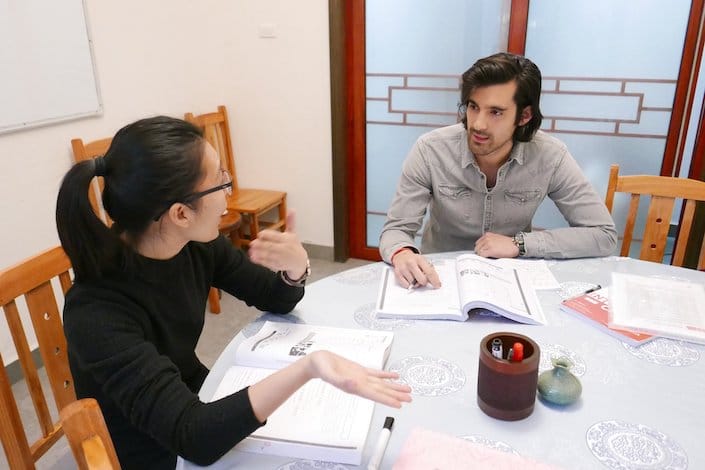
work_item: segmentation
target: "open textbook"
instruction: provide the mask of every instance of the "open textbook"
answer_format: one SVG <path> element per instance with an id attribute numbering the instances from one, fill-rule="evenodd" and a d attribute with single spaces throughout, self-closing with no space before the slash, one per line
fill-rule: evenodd
<path id="1" fill-rule="evenodd" d="M 266 424 L 236 446 L 238 450 L 359 465 L 373 414 L 374 405 L 372 401 L 346 393 L 319 379 L 314 379 L 305 384 L 269 417 Z M 216 400 L 233 393 L 264 378 L 307 354 L 320 350 L 329 350 L 366 366 L 381 369 L 387 360 L 393 339 L 393 333 L 368 330 L 359 330 L 267 321 L 256 335 L 246 339 L 238 346 L 235 357 L 235 365 L 227 371 L 212 400 Z"/>
<path id="2" fill-rule="evenodd" d="M 609 327 L 626 328 L 653 335 L 705 344 L 705 286 L 700 283 L 648 277 L 613 272 L 612 277 L 610 313 Z"/>
<path id="3" fill-rule="evenodd" d="M 515 268 L 499 260 L 489 259 L 466 253 L 454 259 L 434 260 L 434 266 L 441 280 L 442 286 L 438 290 L 430 286 L 419 287 L 409 290 L 400 285 L 396 279 L 392 268 L 388 268 L 383 272 L 375 310 L 378 317 L 385 318 L 441 319 L 463 321 L 467 319 L 470 311 L 477 308 L 486 309 L 518 322 L 530 324 L 545 324 L 546 320 L 531 280 L 531 272 Z"/>

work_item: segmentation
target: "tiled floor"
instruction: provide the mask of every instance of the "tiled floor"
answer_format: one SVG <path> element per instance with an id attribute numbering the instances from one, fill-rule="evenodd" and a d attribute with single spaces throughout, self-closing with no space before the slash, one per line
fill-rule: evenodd
<path id="1" fill-rule="evenodd" d="M 203 363 L 210 367 L 227 344 L 237 333 L 243 327 L 259 315 L 259 311 L 224 293 L 221 301 L 222 313 L 218 315 L 207 313 L 206 322 L 202 336 L 196 350 Z M 38 462 L 36 468 L 41 469 L 75 469 L 76 465 L 69 449 L 66 439 L 62 437 Z M 18 400 L 21 414 L 30 438 L 37 439 L 40 435 L 39 427 L 25 383 L 21 381 L 13 385 L 13 392 Z M 356 259 L 350 259 L 344 263 L 339 263 L 311 258 L 312 273 L 309 283 L 339 272 L 369 263 L 368 261 Z M 0 470 L 9 468 L 4 453 L 0 451 Z M 42 385 L 45 390 L 50 390 L 43 368 L 41 372 Z M 58 416 L 55 406 L 50 402 L 50 409 L 53 416 Z"/>

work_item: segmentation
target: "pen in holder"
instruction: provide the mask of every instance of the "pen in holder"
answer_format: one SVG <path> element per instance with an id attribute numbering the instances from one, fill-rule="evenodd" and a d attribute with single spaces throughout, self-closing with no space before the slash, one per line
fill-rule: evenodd
<path id="1" fill-rule="evenodd" d="M 532 339 L 520 334 L 508 332 L 500 332 L 490 334 L 483 338 L 480 345 L 477 396 L 478 406 L 489 416 L 503 420 L 520 420 L 530 415 L 533 411 L 536 397 L 540 351 L 539 347 Z M 523 357 L 518 360 L 506 356 L 513 353 L 515 343 L 519 343 L 523 350 Z M 496 357 L 497 345 L 495 340 L 495 355 L 493 355 L 493 342 L 496 338 L 502 341 L 502 350 L 507 352 L 502 358 Z"/>

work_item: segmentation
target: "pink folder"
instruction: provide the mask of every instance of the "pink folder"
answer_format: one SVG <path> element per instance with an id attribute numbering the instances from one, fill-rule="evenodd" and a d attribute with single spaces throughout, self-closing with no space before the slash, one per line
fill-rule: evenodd
<path id="1" fill-rule="evenodd" d="M 445 470 L 483 469 L 494 470 L 558 470 L 559 467 L 541 463 L 524 457 L 496 450 L 480 444 L 476 444 L 456 437 L 423 429 L 418 427 L 413 429 L 410 435 L 405 442 L 396 461 L 393 466 L 393 470 L 426 470 L 430 469 Z"/>

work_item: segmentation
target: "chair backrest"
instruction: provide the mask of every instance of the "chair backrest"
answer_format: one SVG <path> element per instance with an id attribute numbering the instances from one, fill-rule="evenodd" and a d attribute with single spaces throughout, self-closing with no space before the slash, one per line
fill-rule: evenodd
<path id="1" fill-rule="evenodd" d="M 189 112 L 184 115 L 185 120 L 203 129 L 207 141 L 214 147 L 220 158 L 223 168 L 227 169 L 232 177 L 233 181 L 233 192 L 237 191 L 238 187 L 235 163 L 229 124 L 226 107 L 222 105 L 219 105 L 217 112 L 195 115 Z"/>
<path id="2" fill-rule="evenodd" d="M 63 331 L 61 317 L 51 281 L 57 277 L 64 295 L 72 285 L 69 271 L 70 261 L 61 247 L 55 247 L 0 272 L 0 305 L 3 309 L 38 420 L 42 435 L 37 441 L 30 444 L 12 390 L 10 380 L 4 367 L 0 373 L 0 438 L 10 467 L 14 469 L 34 468 L 34 464 L 62 435 L 61 424 L 52 419 L 28 342 L 20 316 L 16 300 L 23 297 L 27 307 L 35 335 L 38 341 L 40 354 L 48 377 L 53 398 L 58 411 L 76 399 L 73 382 L 68 363 L 66 341 Z"/>
<path id="3" fill-rule="evenodd" d="M 86 160 L 93 159 L 99 156 L 103 156 L 107 151 L 113 138 L 106 138 L 92 141 L 85 144 L 81 138 L 71 139 L 71 143 L 75 162 L 77 163 Z M 103 177 L 95 177 L 92 182 L 89 197 L 92 205 L 95 212 L 107 226 L 112 225 L 112 221 L 103 207 L 101 197 L 104 185 Z"/>
<path id="4" fill-rule="evenodd" d="M 74 402 L 65 407 L 60 411 L 61 423 L 73 454 L 80 470 L 117 470 L 121 468 L 120 464 L 101 410 L 96 400 L 92 398 L 85 398 Z"/>
<path id="5" fill-rule="evenodd" d="M 705 200 L 705 182 L 692 179 L 649 175 L 641 175 L 619 176 L 619 165 L 613 164 L 610 169 L 610 173 L 605 203 L 609 211 L 612 212 L 615 192 L 631 193 L 629 209 L 622 241 L 621 256 L 628 256 L 631 244 L 641 195 L 650 197 L 639 259 L 662 263 L 665 251 L 673 209 L 677 199 L 683 200 L 684 207 L 671 264 L 682 267 L 686 248 L 692 225 L 696 202 Z M 705 270 L 705 240 L 703 240 L 699 251 L 698 270 Z"/>

